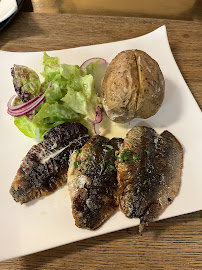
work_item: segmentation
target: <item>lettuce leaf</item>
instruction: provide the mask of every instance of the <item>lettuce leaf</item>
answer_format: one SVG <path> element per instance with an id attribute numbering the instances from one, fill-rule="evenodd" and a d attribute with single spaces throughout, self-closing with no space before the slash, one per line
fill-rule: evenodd
<path id="1" fill-rule="evenodd" d="M 44 70 L 43 71 L 41 74 L 42 75 L 45 77 L 45 76 L 50 75 L 48 74 L 56 71 L 60 68 L 59 66 L 59 62 L 60 62 L 58 57 L 53 57 L 47 56 L 49 55 L 45 52 L 44 51 L 43 58 L 43 64 L 42 62 Z"/>
<path id="2" fill-rule="evenodd" d="M 83 69 L 83 73 L 86 74 L 91 74 L 93 76 L 95 83 L 95 89 L 98 94 L 100 94 L 102 82 L 103 78 L 107 68 L 107 65 L 100 64 L 100 60 L 98 60 L 90 64 L 85 68 Z"/>
<path id="3" fill-rule="evenodd" d="M 64 103 L 60 102 L 61 103 L 56 102 L 51 104 L 50 103 L 46 103 L 42 106 L 40 110 L 35 116 L 32 122 L 38 128 L 40 137 L 44 134 L 43 133 L 52 128 L 60 124 L 64 123 L 68 121 L 80 121 L 83 117 L 70 108 Z"/>
<path id="4" fill-rule="evenodd" d="M 73 120 L 77 120 L 81 119 L 81 116 L 74 111 L 65 104 L 61 102 L 61 103 L 56 102 L 52 104 L 46 103 L 45 103 L 40 110 L 35 116 L 33 120 L 33 123 L 38 126 L 48 124 L 52 125 L 53 123 L 58 122 L 63 122 Z"/>
<path id="5" fill-rule="evenodd" d="M 59 74 L 60 73 L 56 74 L 55 73 L 51 75 L 53 76 L 49 76 L 48 81 L 46 77 L 46 79 L 43 85 L 45 86 L 46 90 L 45 89 L 46 102 L 51 103 L 55 103 L 53 102 L 58 101 L 63 97 L 64 97 L 67 92 L 67 81 Z M 52 85 L 50 88 L 49 86 L 50 80 Z"/>
<path id="6" fill-rule="evenodd" d="M 43 60 L 43 72 L 41 73 L 44 78 L 44 82 L 41 84 L 37 76 L 33 73 L 28 76 L 26 81 L 26 85 L 33 85 L 33 78 L 35 78 L 37 86 L 34 93 L 38 93 L 40 92 L 45 93 L 46 99 L 35 111 L 35 116 L 31 122 L 26 116 L 15 118 L 15 125 L 27 136 L 33 138 L 36 134 L 41 140 L 43 135 L 43 134 L 51 128 L 68 121 L 77 121 L 86 123 L 85 118 L 89 117 L 90 119 L 94 119 L 96 114 L 96 109 L 98 102 L 95 87 L 95 82 L 92 74 L 96 66 L 95 62 L 92 66 L 83 70 L 78 65 L 59 64 L 59 57 L 51 57 L 44 51 Z M 30 69 L 26 68 L 27 72 Z"/>
<path id="7" fill-rule="evenodd" d="M 33 98 L 39 94 L 40 92 L 41 83 L 38 75 L 35 71 L 25 66 L 21 65 L 14 65 L 14 66 L 11 73 L 13 77 L 13 84 L 16 92 L 23 102 L 25 102 Z"/>
<path id="8" fill-rule="evenodd" d="M 21 132 L 28 137 L 33 138 L 37 135 L 35 133 L 36 127 L 33 122 L 32 122 L 27 118 L 28 117 L 24 115 L 19 117 L 14 117 L 14 123 Z"/>
<path id="9" fill-rule="evenodd" d="M 49 66 L 48 72 L 44 72 L 41 74 L 45 75 L 45 82 L 47 88 L 51 80 L 52 86 L 46 89 L 45 93 L 46 97 L 46 102 L 53 103 L 56 101 L 62 101 L 68 105 L 73 111 L 77 113 L 88 117 L 94 119 L 96 112 L 96 107 L 98 104 L 96 93 L 94 87 L 95 82 L 93 76 L 89 72 L 95 69 L 96 65 L 100 62 L 93 63 L 89 69 L 84 72 L 78 65 L 58 64 L 58 58 L 48 56 L 46 52 L 44 54 L 43 64 L 45 69 Z"/>
<path id="10" fill-rule="evenodd" d="M 93 76 L 90 74 L 80 78 L 80 83 L 82 87 L 80 87 L 80 91 L 76 91 L 73 89 L 69 87 L 67 93 L 61 100 L 68 104 L 71 109 L 80 114 L 82 114 L 89 117 L 90 118 L 94 119 L 95 118 L 96 110 L 95 112 L 96 107 L 98 104 L 97 97 L 95 93 L 94 86 L 94 81 Z"/>

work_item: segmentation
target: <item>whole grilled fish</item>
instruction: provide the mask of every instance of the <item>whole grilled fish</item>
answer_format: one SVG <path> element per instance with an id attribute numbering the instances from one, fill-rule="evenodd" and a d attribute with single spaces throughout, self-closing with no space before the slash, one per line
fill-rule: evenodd
<path id="1" fill-rule="evenodd" d="M 72 151 L 83 146 L 90 138 L 88 131 L 82 124 L 74 122 L 68 122 L 53 128 L 44 135 L 44 140 L 40 143 L 32 147 L 24 158 L 18 170 L 10 189 L 10 192 L 16 202 L 20 202 L 22 204 L 49 194 L 53 192 L 67 182 L 67 173 L 69 165 L 69 156 Z"/>
<path id="2" fill-rule="evenodd" d="M 122 143 L 122 139 L 118 139 L 114 138 L 110 140 L 102 136 L 94 136 L 88 141 L 78 153 L 73 153 L 70 158 L 70 163 L 68 173 L 68 186 L 72 204 L 72 211 L 76 226 L 92 230 L 97 228 L 108 218 L 114 213 L 118 205 L 117 196 L 117 190 L 118 186 L 117 181 L 117 174 L 115 166 L 115 153 L 119 148 L 119 144 Z"/>
<path id="3" fill-rule="evenodd" d="M 138 217 L 141 220 L 140 231 L 142 230 L 144 225 L 156 219 L 174 199 L 177 195 L 179 191 L 181 183 L 181 174 L 183 163 L 183 151 L 182 147 L 178 141 L 170 132 L 166 131 L 159 135 L 152 128 L 144 127 L 135 127 L 128 132 L 120 149 L 119 158 L 116 163 L 117 168 L 119 191 L 119 200 L 120 208 L 125 215 L 130 218 Z"/>

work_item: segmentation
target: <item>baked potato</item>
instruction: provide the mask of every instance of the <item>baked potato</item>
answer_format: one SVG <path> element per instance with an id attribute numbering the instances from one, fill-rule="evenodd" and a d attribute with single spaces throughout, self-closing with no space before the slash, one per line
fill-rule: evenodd
<path id="1" fill-rule="evenodd" d="M 125 123 L 135 118 L 147 118 L 157 113 L 163 101 L 164 95 L 165 83 L 163 75 L 157 62 L 146 53 L 140 50 L 127 50 L 121 52 L 112 60 L 107 69 L 104 77 L 101 89 L 100 98 L 104 109 L 108 117 L 115 122 Z"/>

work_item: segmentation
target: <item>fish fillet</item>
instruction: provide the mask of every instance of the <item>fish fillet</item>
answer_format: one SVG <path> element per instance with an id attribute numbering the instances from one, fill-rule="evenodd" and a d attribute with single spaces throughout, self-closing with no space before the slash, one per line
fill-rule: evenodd
<path id="1" fill-rule="evenodd" d="M 179 142 L 170 132 L 166 131 L 159 135 L 155 131 L 154 129 L 146 127 L 135 127 L 128 132 L 120 149 L 119 158 L 116 162 L 119 190 L 118 194 L 120 207 L 121 211 L 129 218 L 139 218 L 141 223 L 140 229 L 141 231 L 144 225 L 155 220 L 165 209 L 169 205 L 170 205 L 178 194 L 181 183 L 181 175 L 183 163 L 183 150 L 181 145 Z"/>
<path id="2" fill-rule="evenodd" d="M 122 139 L 118 139 L 114 138 L 110 140 L 102 136 L 93 136 L 82 148 L 80 153 L 73 153 L 70 158 L 70 162 L 68 174 L 68 186 L 72 204 L 72 211 L 76 226 L 87 229 L 94 230 L 98 228 L 107 219 L 114 213 L 118 206 L 117 195 L 117 190 L 118 186 L 117 181 L 117 174 L 115 166 L 115 153 L 118 149 L 121 142 L 122 144 Z"/>
<path id="3" fill-rule="evenodd" d="M 83 146 L 88 139 L 90 139 L 87 128 L 79 123 L 73 122 L 68 122 L 53 128 L 45 134 L 44 139 L 42 142 L 32 147 L 22 161 L 10 189 L 10 193 L 16 202 L 25 203 L 37 198 L 48 195 L 56 190 L 67 182 L 67 173 L 69 165 L 69 156 L 72 151 Z"/>

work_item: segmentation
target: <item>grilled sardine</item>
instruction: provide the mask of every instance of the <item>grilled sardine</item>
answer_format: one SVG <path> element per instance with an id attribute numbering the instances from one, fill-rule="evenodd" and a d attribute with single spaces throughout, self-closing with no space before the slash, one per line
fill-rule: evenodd
<path id="1" fill-rule="evenodd" d="M 164 131 L 160 136 L 152 128 L 144 127 L 135 127 L 128 132 L 120 150 L 119 157 L 116 163 L 119 189 L 119 200 L 120 208 L 125 215 L 130 218 L 138 217 L 141 223 L 140 230 L 142 229 L 144 225 L 156 219 L 174 199 L 177 195 L 179 191 L 181 182 L 181 174 L 183 162 L 183 151 L 182 147 L 178 141 L 169 131 Z"/>
<path id="2" fill-rule="evenodd" d="M 16 202 L 20 202 L 22 204 L 49 194 L 53 192 L 58 188 L 67 182 L 67 173 L 69 165 L 69 157 L 71 152 L 75 149 L 80 148 L 90 139 L 87 128 L 79 123 L 73 122 L 68 122 L 52 128 L 52 129 L 44 135 L 44 140 L 40 143 L 32 147 L 24 158 L 18 170 L 10 189 L 10 192 Z"/>
<path id="3" fill-rule="evenodd" d="M 72 204 L 72 211 L 76 226 L 87 229 L 93 230 L 97 228 L 108 218 L 114 213 L 118 205 L 117 196 L 117 174 L 115 166 L 115 153 L 118 149 L 121 142 L 122 144 L 122 139 L 118 139 L 114 138 L 110 140 L 102 136 L 94 136 L 88 141 L 78 153 L 73 153 L 70 158 L 70 162 L 68 174 L 68 186 Z"/>

